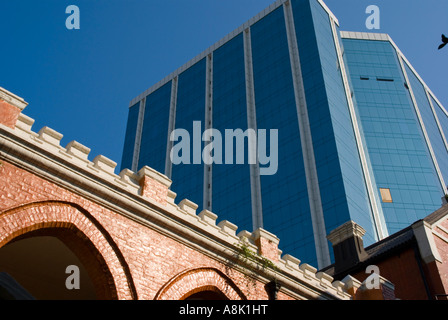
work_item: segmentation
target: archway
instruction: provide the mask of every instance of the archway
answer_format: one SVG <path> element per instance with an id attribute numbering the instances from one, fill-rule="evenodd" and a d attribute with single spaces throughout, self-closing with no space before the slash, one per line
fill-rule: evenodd
<path id="1" fill-rule="evenodd" d="M 80 299 L 84 300 L 107 299 L 117 299 L 117 294 L 114 286 L 103 285 L 113 280 L 104 261 L 100 256 L 91 254 L 95 250 L 89 242 L 81 240 L 72 230 L 65 228 L 47 228 L 30 232 L 16 238 L 0 248 L 0 271 L 7 274 L 34 298 L 40 300 L 69 300 Z M 75 266 L 77 270 L 66 269 L 71 266 Z"/>
<path id="2" fill-rule="evenodd" d="M 229 277 L 219 270 L 214 268 L 198 268 L 184 271 L 173 278 L 157 293 L 155 300 L 239 300 L 247 300 L 244 294 Z"/>
<path id="3" fill-rule="evenodd" d="M 125 261 L 111 237 L 98 222 L 87 212 L 78 206 L 73 204 L 58 202 L 44 202 L 31 204 L 0 213 L 0 271 L 4 270 L 38 299 L 131 299 L 136 298 L 135 288 Z M 68 265 L 74 265 L 79 268 L 81 290 L 77 289 L 68 290 L 64 281 L 71 275 L 65 272 Z M 45 284 L 47 289 L 37 287 Z M 9 261 L 9 266 L 3 261 Z M 6 257 L 16 257 L 11 259 Z"/>
<path id="4" fill-rule="evenodd" d="M 206 286 L 207 287 L 198 288 L 195 290 L 184 295 L 180 300 L 229 300 L 229 298 L 217 288 L 216 287 Z"/>

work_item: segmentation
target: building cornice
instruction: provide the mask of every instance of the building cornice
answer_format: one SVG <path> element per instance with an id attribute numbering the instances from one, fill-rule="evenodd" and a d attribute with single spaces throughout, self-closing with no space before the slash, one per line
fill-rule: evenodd
<path id="1" fill-rule="evenodd" d="M 17 107 L 21 110 L 22 110 L 29 104 L 22 98 L 21 98 L 5 89 L 0 87 L 0 100 L 2 100 L 13 106 Z"/>

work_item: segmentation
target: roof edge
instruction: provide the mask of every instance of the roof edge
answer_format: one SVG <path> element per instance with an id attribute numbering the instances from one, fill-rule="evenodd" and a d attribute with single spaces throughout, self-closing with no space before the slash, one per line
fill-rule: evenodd
<path id="1" fill-rule="evenodd" d="M 276 1 L 237 28 L 232 31 L 196 56 L 171 73 L 161 80 L 150 87 L 132 100 L 128 106 L 131 107 L 148 95 L 161 87 L 190 67 L 201 60 L 214 51 L 238 35 L 246 29 L 250 27 L 284 4 L 291 0 L 276 0 Z M 339 22 L 334 14 L 322 0 L 316 0 L 328 14 L 330 18 L 334 20 L 339 27 Z"/>

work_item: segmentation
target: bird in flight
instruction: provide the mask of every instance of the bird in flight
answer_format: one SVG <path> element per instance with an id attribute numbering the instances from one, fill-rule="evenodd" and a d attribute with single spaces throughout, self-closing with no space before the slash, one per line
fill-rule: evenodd
<path id="1" fill-rule="evenodd" d="M 443 42 L 438 48 L 439 50 L 443 48 L 444 46 L 448 44 L 448 39 L 443 33 L 442 35 L 442 42 Z"/>

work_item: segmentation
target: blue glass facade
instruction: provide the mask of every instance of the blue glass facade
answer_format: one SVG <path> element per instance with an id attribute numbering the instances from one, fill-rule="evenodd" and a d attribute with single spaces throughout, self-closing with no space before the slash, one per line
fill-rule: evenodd
<path id="1" fill-rule="evenodd" d="M 198 204 L 198 211 L 208 207 L 223 220 L 230 220 L 242 230 L 252 231 L 254 210 L 261 210 L 263 228 L 279 237 L 281 250 L 313 265 L 318 265 L 315 231 L 316 205 L 322 208 L 325 234 L 351 219 L 367 230 L 363 242 L 368 245 L 411 224 L 439 208 L 444 191 L 437 174 L 437 167 L 448 182 L 448 116 L 407 64 L 402 71 L 398 53 L 390 41 L 371 40 L 367 37 L 343 37 L 331 13 L 317 0 L 291 0 L 289 4 L 280 0 L 262 15 L 252 20 L 172 74 L 145 95 L 145 113 L 139 122 L 139 102 L 130 108 L 121 168 L 135 167 L 133 154 L 138 123 L 142 123 L 138 167 L 148 165 L 163 173 L 165 169 L 168 131 L 170 127 L 186 130 L 190 136 L 190 164 L 171 164 L 172 189 L 179 201 L 186 198 Z M 247 137 L 244 164 L 236 164 L 236 149 L 234 143 L 232 164 L 225 163 L 225 130 L 239 130 L 245 132 L 251 124 L 253 111 L 256 127 L 267 132 L 267 156 L 276 151 L 269 148 L 270 129 L 278 132 L 278 170 L 271 176 L 251 173 L 247 155 Z M 209 125 L 222 135 L 222 164 L 213 163 L 209 172 L 202 159 L 195 158 L 203 149 L 202 134 Z M 433 161 L 412 100 L 411 89 L 432 147 L 437 165 Z M 314 175 L 306 160 L 311 153 L 314 160 L 319 197 L 314 186 L 307 185 Z M 298 105 L 300 90 L 296 83 L 303 84 L 306 106 Z M 391 202 L 380 196 L 383 190 L 390 191 Z M 261 196 L 261 209 L 251 207 L 253 203 Z M 193 125 L 195 121 L 200 124 L 199 132 L 194 132 Z M 301 73 L 291 67 L 298 61 Z M 254 180 L 260 182 L 260 195 L 257 190 Z M 306 107 L 307 119 L 299 112 Z M 332 257 L 331 243 L 328 243 L 330 261 Z M 378 232 L 381 228 L 386 229 L 383 235 Z M 295 53 L 295 40 L 299 49 Z M 287 37 L 294 34 L 296 39 Z"/>
<path id="2" fill-rule="evenodd" d="M 194 202 L 201 208 L 203 207 L 203 191 L 204 171 L 203 164 L 200 162 L 195 164 L 194 153 L 198 153 L 194 149 L 194 144 L 198 145 L 201 151 L 203 150 L 202 133 L 204 129 L 205 119 L 206 65 L 206 60 L 202 59 L 179 75 L 178 82 L 175 128 L 187 130 L 190 134 L 190 164 L 184 164 L 172 165 L 172 188 L 177 194 L 178 199 L 188 199 Z M 195 121 L 200 122 L 201 126 L 199 137 L 193 134 L 193 125 Z"/>
<path id="3" fill-rule="evenodd" d="M 448 152 L 445 145 L 437 124 L 435 116 L 432 110 L 428 96 L 423 85 L 406 63 L 405 65 L 406 72 L 410 83 L 408 84 L 412 90 L 415 97 L 419 112 L 420 112 L 424 126 L 426 131 L 436 158 L 438 165 L 443 176 L 444 180 L 448 181 Z"/>
<path id="4" fill-rule="evenodd" d="M 315 262 L 315 249 L 306 181 L 295 100 L 293 86 L 291 69 L 283 8 L 280 7 L 255 24 L 251 28 L 251 36 L 253 63 L 255 98 L 257 125 L 259 129 L 278 129 L 278 170 L 276 174 L 271 176 L 261 176 L 261 191 L 264 228 L 276 234 L 281 240 L 280 247 L 285 251 Z"/>
<path id="5" fill-rule="evenodd" d="M 324 10 L 317 1 L 292 1 L 296 28 L 309 116 L 323 209 L 327 233 L 351 219 L 366 228 L 365 243 L 371 243 L 376 239 L 361 166 L 343 83 L 328 13 Z"/>
<path id="6" fill-rule="evenodd" d="M 393 233 L 426 216 L 440 207 L 442 193 L 432 161 L 408 90 L 405 85 L 405 81 L 396 52 L 390 42 L 362 40 L 344 39 L 343 41 L 346 57 L 357 102 L 359 116 L 362 123 L 364 135 L 372 166 L 378 188 L 390 189 L 393 202 L 381 202 L 389 233 Z M 417 100 L 421 100 L 420 94 Z"/>
<path id="7" fill-rule="evenodd" d="M 431 96 L 431 101 L 433 106 L 435 110 L 435 113 L 440 124 L 441 128 L 441 134 L 443 134 L 445 138 L 445 141 L 448 137 L 448 116 L 445 110 L 442 106 L 440 106 Z"/>
<path id="8" fill-rule="evenodd" d="M 139 164 L 144 164 L 149 166 L 162 173 L 165 173 L 166 154 L 168 134 L 169 115 L 170 109 L 171 85 L 171 81 L 146 97 L 145 110 L 143 124 L 141 142 L 141 147 L 139 155 Z"/>
<path id="9" fill-rule="evenodd" d="M 247 119 L 246 92 L 245 75 L 244 47 L 243 35 L 241 33 L 213 52 L 213 128 L 217 129 L 224 137 L 225 130 L 241 129 L 244 133 L 248 128 Z M 213 164 L 212 173 L 212 210 L 219 213 L 237 225 L 242 229 L 252 230 L 250 171 L 246 152 L 244 164 L 236 164 L 236 139 L 233 143 L 233 164 L 224 164 L 225 160 L 223 155 L 222 164 Z M 225 143 L 230 143 L 226 139 L 223 143 L 223 148 Z"/>
<path id="10" fill-rule="evenodd" d="M 140 106 L 140 101 L 130 107 L 129 110 L 126 130 L 124 146 L 121 164 L 122 168 L 126 168 L 130 169 L 132 166 L 134 150 L 136 135 Z"/>

